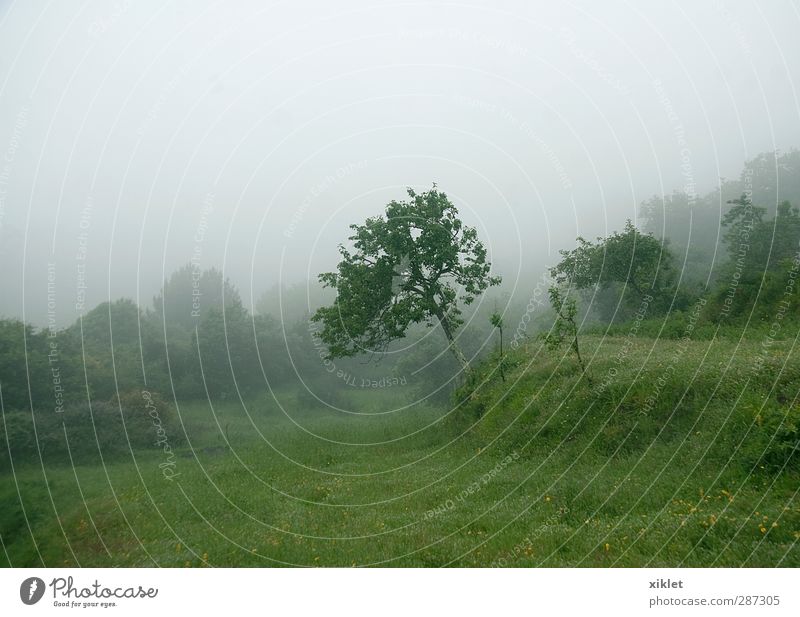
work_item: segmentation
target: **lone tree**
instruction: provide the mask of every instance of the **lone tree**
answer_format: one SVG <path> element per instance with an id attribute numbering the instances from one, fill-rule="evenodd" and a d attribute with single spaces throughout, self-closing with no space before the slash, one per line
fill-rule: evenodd
<path id="1" fill-rule="evenodd" d="M 503 331 L 504 323 L 500 312 L 494 311 L 489 319 L 491 325 L 499 331 L 499 364 L 500 374 L 503 382 L 505 382 L 505 362 L 503 346 Z"/>
<path id="2" fill-rule="evenodd" d="M 342 357 L 383 350 L 393 341 L 403 337 L 410 325 L 423 322 L 430 327 L 437 319 L 453 354 L 465 373 L 470 373 L 469 363 L 455 340 L 455 332 L 462 323 L 459 301 L 467 305 L 490 286 L 499 284 L 500 276 L 490 276 L 491 265 L 486 259 L 486 249 L 478 239 L 476 230 L 463 224 L 453 203 L 435 185 L 423 194 L 408 188 L 409 200 L 389 202 L 384 216 L 369 217 L 363 225 L 352 225 L 352 250 L 340 245 L 339 250 L 342 257 L 336 272 L 320 274 L 322 285 L 337 289 L 337 298 L 332 306 L 320 308 L 311 319 L 323 325 L 317 336 L 327 346 L 329 358 Z"/>
<path id="3" fill-rule="evenodd" d="M 593 384 L 591 377 L 587 372 L 587 368 L 580 352 L 579 341 L 579 326 L 577 318 L 577 305 L 575 299 L 571 296 L 569 288 L 563 288 L 553 284 L 548 290 L 551 304 L 556 314 L 556 319 L 551 330 L 542 336 L 546 347 L 551 350 L 555 350 L 567 341 L 577 360 L 582 374 L 586 375 L 589 385 Z"/>

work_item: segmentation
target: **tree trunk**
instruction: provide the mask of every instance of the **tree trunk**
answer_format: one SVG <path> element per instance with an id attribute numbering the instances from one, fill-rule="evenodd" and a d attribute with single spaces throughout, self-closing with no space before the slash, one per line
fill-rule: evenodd
<path id="1" fill-rule="evenodd" d="M 587 378 L 587 382 L 591 388 L 593 385 L 593 381 L 590 374 L 588 373 L 579 349 L 577 325 L 573 320 L 572 324 L 573 334 L 573 338 L 572 347 L 577 357 L 578 362 L 581 369 L 581 373 Z"/>
<path id="2" fill-rule="evenodd" d="M 503 341 L 503 329 L 502 324 L 499 326 L 500 344 L 500 374 L 503 382 L 507 381 L 506 380 L 504 370 L 504 364 Z"/>
<path id="3" fill-rule="evenodd" d="M 445 335 L 448 341 L 450 349 L 459 364 L 466 375 L 471 375 L 471 368 L 465 356 L 457 344 L 453 335 L 448 318 L 442 309 L 437 306 L 435 313 L 439 320 Z"/>

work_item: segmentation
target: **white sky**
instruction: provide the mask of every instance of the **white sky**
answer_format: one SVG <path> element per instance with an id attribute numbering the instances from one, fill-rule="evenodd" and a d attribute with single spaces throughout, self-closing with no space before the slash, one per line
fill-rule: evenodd
<path id="1" fill-rule="evenodd" d="M 0 312 L 40 324 L 46 322 L 47 263 L 54 264 L 60 324 L 74 320 L 78 277 L 86 283 L 87 309 L 110 297 L 131 296 L 148 305 L 163 277 L 198 253 L 201 265 L 223 267 L 248 299 L 278 280 L 294 282 L 331 268 L 349 224 L 381 212 L 386 202 L 403 196 L 405 185 L 423 189 L 435 182 L 453 197 L 467 222 L 478 226 L 496 265 L 508 279 L 520 270 L 555 262 L 559 248 L 570 247 L 577 234 L 593 237 L 621 227 L 625 218 L 636 218 L 642 200 L 693 185 L 701 195 L 740 171 L 744 160 L 760 152 L 800 146 L 800 109 L 796 79 L 800 72 L 800 10 L 791 1 L 665 2 L 236 2 L 46 2 L 27 0 L 0 4 L 0 243 L 3 260 Z M 86 247 L 85 274 L 77 254 Z"/>

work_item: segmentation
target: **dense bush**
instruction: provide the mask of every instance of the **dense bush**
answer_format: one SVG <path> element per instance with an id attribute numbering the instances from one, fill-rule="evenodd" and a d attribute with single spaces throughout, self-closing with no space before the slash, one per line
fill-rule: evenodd
<path id="1" fill-rule="evenodd" d="M 173 447 L 180 442 L 180 430 L 174 408 L 165 403 L 158 394 L 128 391 L 106 402 L 96 401 L 91 404 L 69 405 L 62 414 L 48 410 L 32 413 L 28 411 L 6 412 L 3 417 L 3 434 L 7 436 L 7 447 L 0 448 L 0 465 L 6 469 L 12 463 L 35 461 L 41 459 L 51 463 L 84 463 L 117 458 L 150 449 L 162 449 L 166 443 Z"/>
<path id="2" fill-rule="evenodd" d="M 773 473 L 788 469 L 800 470 L 800 405 L 781 406 L 771 402 L 757 410 L 754 416 L 752 430 L 743 448 L 744 460 L 755 469 L 764 469 Z"/>

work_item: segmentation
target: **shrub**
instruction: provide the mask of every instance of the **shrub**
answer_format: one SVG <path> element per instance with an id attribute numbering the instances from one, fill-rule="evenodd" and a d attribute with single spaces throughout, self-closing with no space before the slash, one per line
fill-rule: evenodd
<path id="1" fill-rule="evenodd" d="M 751 437 L 743 447 L 745 463 L 749 466 L 756 466 L 769 472 L 774 473 L 786 469 L 800 470 L 800 405 L 784 406 L 771 403 L 758 410 L 754 418 L 755 425 L 752 430 Z"/>
<path id="2" fill-rule="evenodd" d="M 158 394 L 130 390 L 108 400 L 67 406 L 62 414 L 51 411 L 11 411 L 3 415 L 3 433 L 9 437 L 7 447 L 0 449 L 0 466 L 10 467 L 9 455 L 14 463 L 44 460 L 50 463 L 84 463 L 116 458 L 135 452 L 162 447 L 166 441 L 173 447 L 180 442 L 180 432 L 174 408 L 163 401 Z"/>

